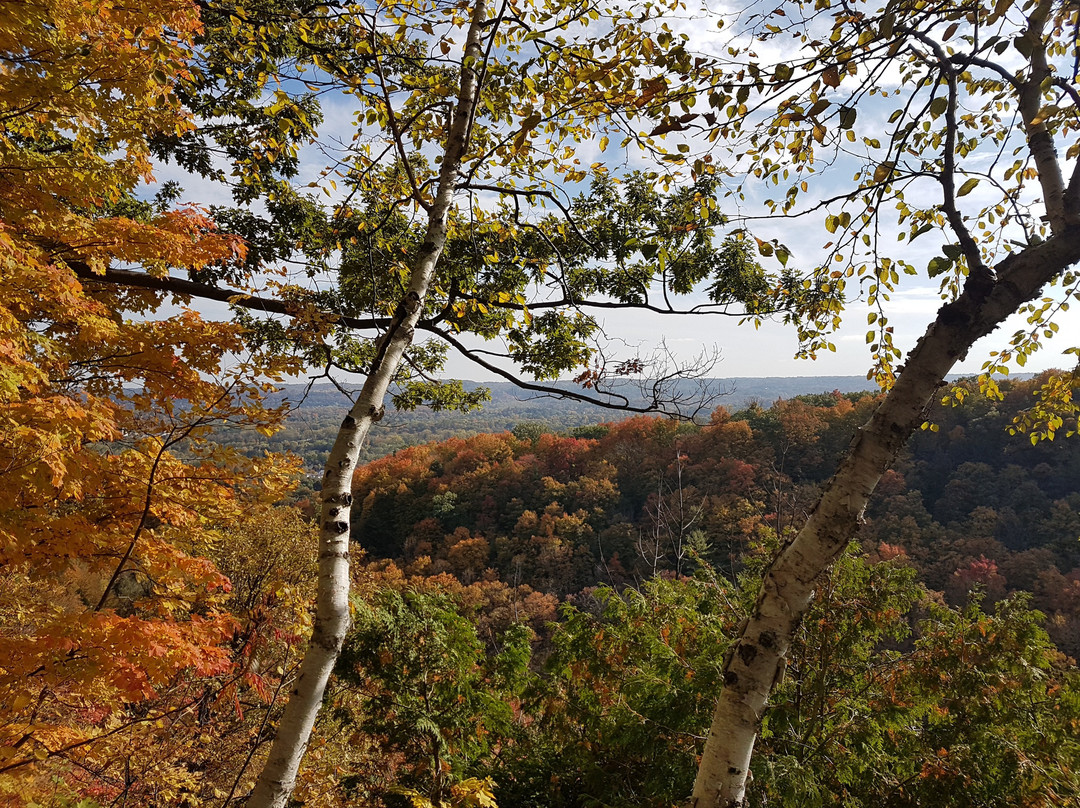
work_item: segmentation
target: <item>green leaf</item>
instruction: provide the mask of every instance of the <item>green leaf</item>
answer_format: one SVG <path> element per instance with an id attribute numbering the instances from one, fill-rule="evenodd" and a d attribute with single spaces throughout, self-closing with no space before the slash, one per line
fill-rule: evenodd
<path id="1" fill-rule="evenodd" d="M 928 267 L 928 273 L 931 278 L 947 272 L 952 266 L 954 262 L 947 258 L 939 256 L 930 260 Z"/>
<path id="2" fill-rule="evenodd" d="M 979 179 L 975 178 L 970 178 L 964 182 L 958 190 L 956 194 L 957 197 L 961 197 L 970 193 L 979 183 Z"/>
<path id="3" fill-rule="evenodd" d="M 931 223 L 926 223 L 911 232 L 909 239 L 909 243 L 932 229 L 934 225 Z"/>

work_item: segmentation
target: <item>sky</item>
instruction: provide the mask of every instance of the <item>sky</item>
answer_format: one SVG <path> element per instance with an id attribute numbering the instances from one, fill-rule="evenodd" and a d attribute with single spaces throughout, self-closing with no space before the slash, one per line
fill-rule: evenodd
<path id="1" fill-rule="evenodd" d="M 865 375 L 872 364 L 867 343 L 866 307 L 858 298 L 858 284 L 850 283 L 848 308 L 842 328 L 831 338 L 836 352 L 821 352 L 814 361 L 795 359 L 798 343 L 794 327 L 767 321 L 758 328 L 728 316 L 686 317 L 652 315 L 640 312 L 600 312 L 595 315 L 615 342 L 624 346 L 622 355 L 648 354 L 662 342 L 668 350 L 689 363 L 702 354 L 717 353 L 721 360 L 710 375 L 718 377 Z M 913 346 L 943 302 L 936 281 L 923 277 L 908 279 L 886 306 L 898 345 L 905 350 Z M 792 249 L 791 266 L 810 267 L 822 258 L 821 244 L 828 238 L 823 226 L 825 211 L 798 217 L 779 216 L 753 222 L 755 236 L 777 239 Z M 745 16 L 733 13 L 733 6 L 716 5 L 710 14 L 667 20 L 674 30 L 690 33 L 690 50 L 718 54 L 730 44 L 745 41 Z M 1061 332 L 1022 369 L 1028 371 L 1075 365 L 1061 350 L 1080 343 L 1080 322 L 1068 317 L 1060 319 Z M 185 175 L 174 166 L 163 165 L 156 169 L 158 181 L 177 180 L 185 189 L 184 199 L 200 205 L 230 204 L 226 188 Z M 807 199 L 807 205 L 844 190 L 859 160 L 844 156 L 821 172 Z M 976 374 L 991 351 L 1006 347 L 1012 333 L 1026 325 L 1021 317 L 1014 317 L 996 332 L 978 343 L 955 372 Z M 348 141 L 353 131 L 353 108 L 349 99 L 325 97 L 323 138 Z M 931 233 L 913 245 L 896 243 L 896 255 L 921 268 L 941 250 Z M 451 353 L 446 376 L 484 381 L 494 380 L 491 373 Z M 860 125 L 883 126 L 893 103 L 868 98 L 859 107 Z M 746 184 L 746 199 L 733 210 L 761 213 L 761 203 L 774 189 Z M 326 159 L 313 147 L 303 153 L 304 167 L 299 184 L 316 178 Z M 781 41 L 756 46 L 761 64 L 791 56 Z M 582 143 L 579 153 L 584 164 L 613 157 L 611 148 L 602 156 L 596 144 Z M 970 208 L 982 201 L 978 190 L 963 202 Z M 900 81 L 896 75 L 883 78 L 883 90 Z M 223 307 L 207 307 L 206 314 L 226 316 Z M 726 13 L 726 29 L 711 24 Z M 883 242 L 896 238 L 885 226 Z M 689 303 L 705 302 L 704 295 L 690 297 Z M 929 193 L 938 192 L 936 184 L 929 184 Z"/>

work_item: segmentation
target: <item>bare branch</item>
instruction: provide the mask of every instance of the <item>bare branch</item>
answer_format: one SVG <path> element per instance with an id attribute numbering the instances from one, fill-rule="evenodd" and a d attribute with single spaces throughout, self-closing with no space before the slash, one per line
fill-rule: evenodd
<path id="1" fill-rule="evenodd" d="M 597 392 L 610 397 L 606 399 L 547 384 L 525 381 L 519 376 L 485 359 L 479 351 L 471 350 L 449 332 L 421 322 L 417 328 L 433 333 L 455 348 L 460 355 L 488 371 L 512 383 L 521 389 L 535 392 L 549 397 L 579 401 L 608 409 L 645 414 L 661 414 L 691 421 L 719 396 L 695 396 L 691 402 L 690 397 L 674 395 L 672 383 L 681 378 L 697 378 L 704 375 L 682 370 L 667 374 L 655 380 L 647 380 L 646 384 L 652 387 L 651 396 L 645 396 L 643 387 L 636 388 L 648 403 L 640 405 L 632 403 L 629 397 L 613 390 L 598 389 Z M 693 406 L 693 412 L 688 414 L 681 409 L 687 402 Z"/>

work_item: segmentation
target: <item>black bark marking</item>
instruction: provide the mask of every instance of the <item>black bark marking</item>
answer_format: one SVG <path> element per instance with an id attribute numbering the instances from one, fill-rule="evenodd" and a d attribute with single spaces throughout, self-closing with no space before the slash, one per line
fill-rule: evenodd
<path id="1" fill-rule="evenodd" d="M 339 535 L 348 531 L 349 527 L 348 522 L 340 521 L 328 522 L 324 524 L 325 529 Z"/>
<path id="2" fill-rule="evenodd" d="M 410 291 L 402 299 L 395 311 L 395 317 L 399 322 L 395 324 L 394 328 L 395 332 L 400 325 L 400 322 L 419 309 L 420 305 L 420 295 L 415 291 Z M 393 331 L 387 333 L 387 337 L 391 337 Z"/>
<path id="3" fill-rule="evenodd" d="M 768 650 L 776 647 L 776 642 L 777 638 L 775 633 L 772 631 L 764 631 L 759 637 L 759 643 L 761 647 Z"/>
<path id="4" fill-rule="evenodd" d="M 725 686 L 735 686 L 739 681 L 739 677 L 734 671 L 728 670 L 724 672 L 724 682 Z"/>
<path id="5" fill-rule="evenodd" d="M 356 422 L 354 418 L 350 415 L 346 415 L 342 423 L 341 428 L 344 430 L 353 430 L 356 426 Z"/>
<path id="6" fill-rule="evenodd" d="M 967 306 L 957 302 L 944 305 L 938 312 L 937 322 L 943 326 L 961 328 L 965 327 L 972 321 L 972 316 Z M 958 352 L 954 350 L 949 350 L 950 355 L 954 355 Z"/>
<path id="7" fill-rule="evenodd" d="M 745 665 L 749 665 L 754 660 L 758 654 L 758 649 L 755 645 L 747 643 L 741 643 L 738 648 L 737 653 L 740 658 Z"/>

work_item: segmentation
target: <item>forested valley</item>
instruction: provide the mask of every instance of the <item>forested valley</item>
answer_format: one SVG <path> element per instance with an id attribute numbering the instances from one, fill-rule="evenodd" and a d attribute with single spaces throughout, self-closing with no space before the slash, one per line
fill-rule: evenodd
<path id="1" fill-rule="evenodd" d="M 374 686 L 362 715 L 404 703 L 394 684 L 405 671 L 457 681 L 441 698 L 489 698 L 514 705 L 507 716 L 460 713 L 453 727 L 413 692 L 412 720 L 429 719 L 463 745 L 479 743 L 461 774 L 494 778 L 496 795 L 509 804 L 676 804 L 694 775 L 695 753 L 732 630 L 743 618 L 765 562 L 798 526 L 876 398 L 870 394 L 826 393 L 730 412 L 720 407 L 704 427 L 645 417 L 553 434 L 530 422 L 510 432 L 413 447 L 367 465 L 356 474 L 357 530 L 366 537 L 365 581 L 377 592 L 345 648 L 346 679 Z M 1070 445 L 1002 437 L 1041 380 L 1007 384 L 998 406 L 973 397 L 960 406 L 940 408 L 881 483 L 857 538 L 817 594 L 762 729 L 763 751 L 749 791 L 749 804 L 961 805 L 1062 804 L 1075 798 L 1080 695 L 1074 658 L 1080 650 L 1080 470 Z M 465 630 L 474 656 L 442 668 L 421 648 L 437 633 L 449 654 L 455 630 Z M 408 775 L 408 786 L 429 794 L 437 779 L 427 763 Z M 509 657 L 519 660 L 516 685 L 499 679 Z M 436 751 L 414 735 L 407 741 L 416 759 Z M 387 634 L 403 644 L 388 654 L 378 643 Z M 531 629 L 529 653 L 515 627 Z M 383 749 L 403 752 L 403 737 Z"/>
<path id="2" fill-rule="evenodd" d="M 720 406 L 703 425 L 645 416 L 558 431 L 531 419 L 508 431 L 411 446 L 360 467 L 352 483 L 357 512 L 352 604 L 353 619 L 295 796 L 303 805 L 674 805 L 688 792 L 731 639 L 757 591 L 762 570 L 799 525 L 879 394 L 828 392 L 730 411 Z M 1044 378 L 1002 384 L 1003 400 L 989 403 L 970 381 L 956 385 L 972 394 L 957 406 L 938 406 L 881 484 L 848 551 L 819 587 L 766 716 L 748 794 L 748 805 L 1066 805 L 1080 794 L 1080 670 L 1080 462 L 1070 443 L 1008 435 Z M 6 793 L 51 794 L 48 804 L 98 805 L 125 799 L 145 805 L 213 804 L 235 798 L 281 710 L 280 691 L 294 671 L 310 617 L 305 604 L 315 585 L 310 483 L 238 521 L 205 555 L 230 582 L 216 599 L 217 619 L 225 623 L 219 670 L 189 671 L 181 683 L 166 675 L 138 701 L 145 725 L 129 713 L 112 743 L 99 736 L 106 709 L 43 711 L 23 694 L 9 703 L 7 721 L 35 708 L 42 737 L 98 738 L 5 774 Z M 162 596 L 130 580 L 111 605 L 129 620 L 152 619 Z M 86 598 L 101 582 L 69 576 L 64 598 Z M 152 658 L 166 650 L 152 641 L 143 651 Z"/>

